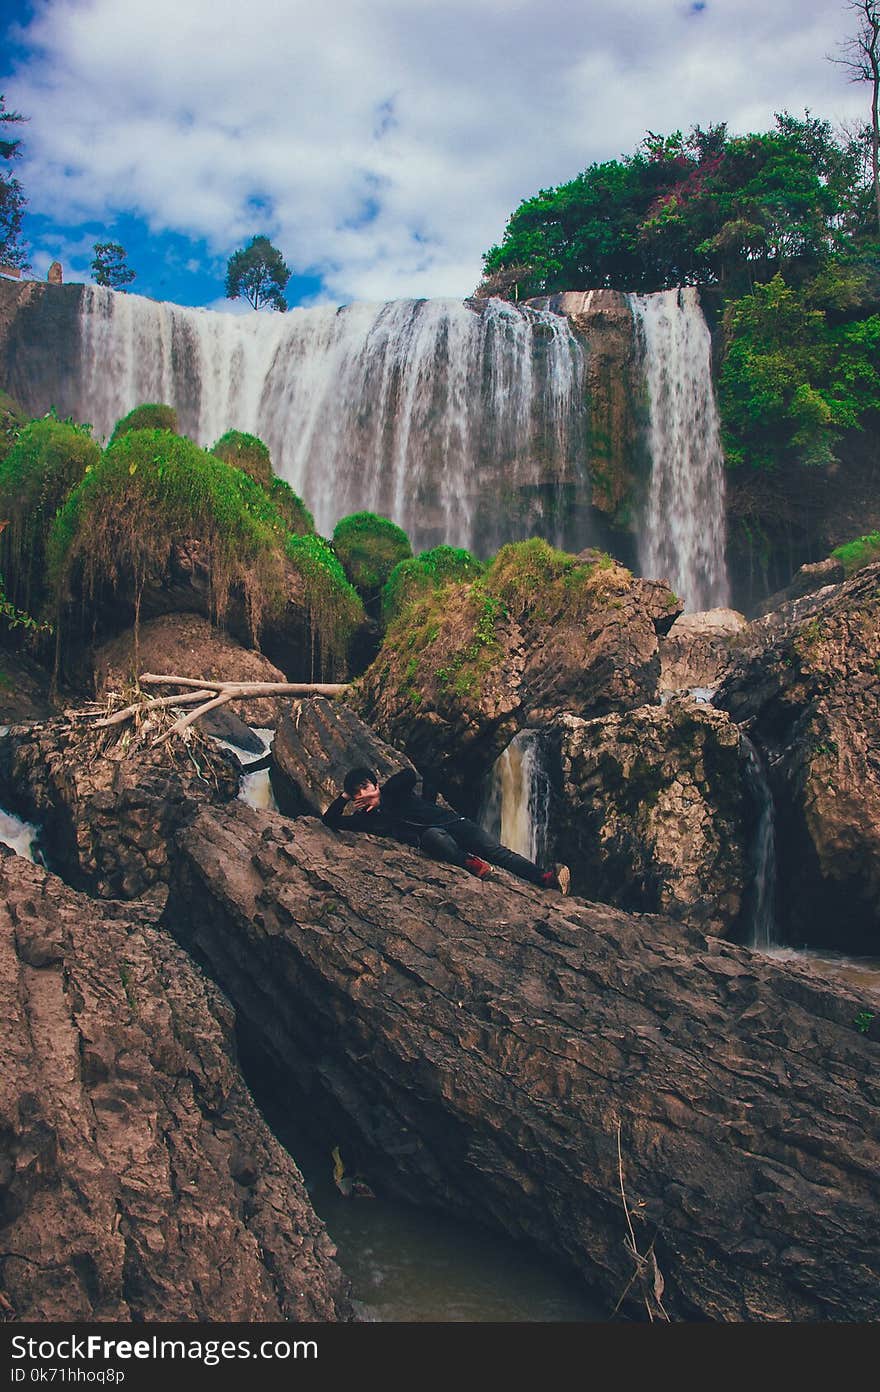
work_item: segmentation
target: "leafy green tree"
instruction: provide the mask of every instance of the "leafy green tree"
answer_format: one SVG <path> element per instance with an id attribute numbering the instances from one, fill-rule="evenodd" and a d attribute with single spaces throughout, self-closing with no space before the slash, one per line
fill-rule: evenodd
<path id="1" fill-rule="evenodd" d="M 135 279 L 135 273 L 126 263 L 126 251 L 120 244 L 108 242 L 94 244 L 94 258 L 91 264 L 92 276 L 96 284 L 115 289 L 123 289 Z"/>
<path id="2" fill-rule="evenodd" d="M 22 222 L 26 201 L 20 182 L 12 173 L 0 167 L 0 264 L 23 270 L 28 269 L 29 264 L 21 242 Z M 4 96 L 0 93 L 0 161 L 9 162 L 21 155 L 21 140 L 11 137 L 11 127 L 27 119 L 17 112 L 5 110 Z"/>
<path id="3" fill-rule="evenodd" d="M 281 252 L 264 236 L 254 236 L 246 247 L 233 253 L 228 262 L 225 287 L 226 298 L 233 299 L 244 297 L 256 310 L 268 305 L 281 312 L 287 311 L 288 305 L 283 293 L 293 272 L 284 262 Z"/>

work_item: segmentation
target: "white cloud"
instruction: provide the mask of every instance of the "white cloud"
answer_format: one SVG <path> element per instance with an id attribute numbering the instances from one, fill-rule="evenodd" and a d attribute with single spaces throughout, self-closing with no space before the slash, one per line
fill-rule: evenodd
<path id="1" fill-rule="evenodd" d="M 8 102 L 31 115 L 23 173 L 31 206 L 60 221 L 110 223 L 116 212 L 138 211 L 155 232 L 170 230 L 205 239 L 212 255 L 224 256 L 257 230 L 269 233 L 296 269 L 320 271 L 329 295 L 342 299 L 467 294 L 479 277 L 481 251 L 501 236 L 506 218 L 522 197 L 573 176 L 591 162 L 632 150 L 648 128 L 661 132 L 726 119 L 734 130 L 766 128 L 778 108 L 846 118 L 864 110 L 865 96 L 825 59 L 852 21 L 845 9 L 817 0 L 710 0 L 698 15 L 685 0 L 636 0 L 612 14 L 601 0 L 403 0 L 250 0 L 45 0 L 26 34 L 32 54 L 5 85 Z"/>

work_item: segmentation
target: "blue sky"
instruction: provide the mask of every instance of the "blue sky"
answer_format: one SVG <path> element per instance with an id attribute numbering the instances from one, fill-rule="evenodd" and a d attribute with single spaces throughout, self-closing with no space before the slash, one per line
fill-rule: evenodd
<path id="1" fill-rule="evenodd" d="M 68 280 L 87 280 L 95 240 L 121 241 L 137 274 L 132 291 L 185 304 L 232 308 L 222 295 L 228 255 L 258 232 L 272 237 L 295 272 L 287 293 L 292 304 L 470 293 L 479 278 L 482 251 L 501 237 L 506 219 L 523 197 L 572 177 L 590 163 L 633 150 L 648 128 L 659 133 L 725 119 L 735 131 L 768 128 L 775 110 L 811 111 L 837 122 L 862 115 L 867 96 L 825 58 L 853 26 L 842 0 L 633 0 L 611 14 L 604 0 L 295 0 L 81 0 L 1 0 L 0 85 L 8 104 L 29 117 L 17 171 L 30 203 L 26 229 L 35 276 L 58 257 Z"/>

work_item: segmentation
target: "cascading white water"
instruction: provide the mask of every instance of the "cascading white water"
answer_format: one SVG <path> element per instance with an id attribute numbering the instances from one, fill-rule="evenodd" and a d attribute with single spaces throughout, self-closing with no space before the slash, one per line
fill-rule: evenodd
<path id="1" fill-rule="evenodd" d="M 729 596 L 725 554 L 724 466 L 719 421 L 711 379 L 711 341 L 695 287 L 629 298 L 641 341 L 649 401 L 652 469 L 639 545 L 640 570 L 644 576 L 667 579 L 690 613 L 727 605 Z"/>
<path id="2" fill-rule="evenodd" d="M 120 416 L 145 401 L 165 402 L 176 407 L 182 431 L 207 447 L 230 428 L 257 434 L 268 444 L 275 469 L 306 500 L 323 535 L 345 514 L 365 508 L 390 516 L 407 530 L 416 549 L 445 542 L 489 554 L 505 541 L 540 533 L 557 544 L 575 544 L 564 531 L 560 493 L 568 486 L 584 496 L 587 484 L 583 346 L 564 317 L 491 299 L 475 309 L 453 300 L 407 301 L 294 310 L 286 314 L 233 315 L 176 306 L 87 286 L 82 300 L 80 418 L 91 419 L 97 435 L 105 439 Z"/>
<path id="3" fill-rule="evenodd" d="M 540 731 L 527 729 L 518 733 L 496 761 L 492 769 L 480 819 L 484 828 L 506 846 L 533 861 L 543 860 L 546 850 L 550 787 L 541 756 Z"/>
<path id="4" fill-rule="evenodd" d="M 774 809 L 772 796 L 761 759 L 753 743 L 743 734 L 742 744 L 746 757 L 746 780 L 757 811 L 751 856 L 752 874 L 748 945 L 761 949 L 772 947 L 777 941 L 775 909 L 776 881 L 776 854 Z"/>

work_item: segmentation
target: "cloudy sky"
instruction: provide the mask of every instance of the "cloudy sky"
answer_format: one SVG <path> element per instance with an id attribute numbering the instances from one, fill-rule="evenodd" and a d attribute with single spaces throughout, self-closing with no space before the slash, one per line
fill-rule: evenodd
<path id="1" fill-rule="evenodd" d="M 500 239 L 507 218 L 523 197 L 573 177 L 593 161 L 632 152 L 644 134 L 725 120 L 734 132 L 767 129 L 776 110 L 810 111 L 836 122 L 862 114 L 868 97 L 825 57 L 854 26 L 844 0 L 630 0 L 613 13 L 605 0 L 211 0 L 1 0 L 0 91 L 28 120 L 18 172 L 29 201 L 27 231 L 35 275 L 58 256 L 68 280 L 87 279 L 95 239 L 122 241 L 137 275 L 132 290 L 159 298 L 222 307 L 224 267 L 231 251 L 258 232 L 270 235 L 296 273 L 288 292 L 291 303 L 469 294 L 479 278 L 482 251 Z"/>

